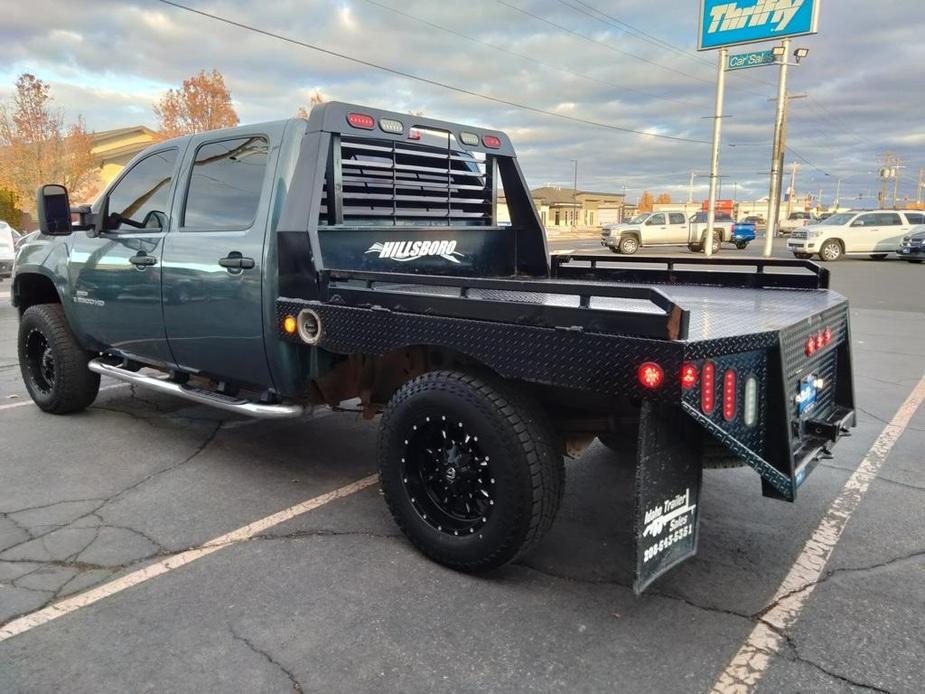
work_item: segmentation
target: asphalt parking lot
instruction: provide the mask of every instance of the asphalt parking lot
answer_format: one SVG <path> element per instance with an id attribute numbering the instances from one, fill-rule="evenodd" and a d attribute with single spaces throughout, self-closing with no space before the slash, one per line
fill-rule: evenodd
<path id="1" fill-rule="evenodd" d="M 907 426 L 888 426 L 925 375 L 924 267 L 892 260 L 844 260 L 832 265 L 834 287 L 851 299 L 859 426 L 811 476 L 793 505 L 762 498 L 758 476 L 749 469 L 705 472 L 699 555 L 661 579 L 640 599 L 631 591 L 631 467 L 598 443 L 569 463 L 564 503 L 552 530 L 538 550 L 488 578 L 456 574 L 423 558 L 399 535 L 372 481 L 376 424 L 347 411 L 279 422 L 251 421 L 109 382 L 92 408 L 78 416 L 45 416 L 27 400 L 16 361 L 16 313 L 8 301 L 9 282 L 0 283 L 0 692 L 708 692 L 774 607 L 775 595 L 858 467 L 874 459 L 882 465 L 851 512 L 819 579 L 801 589 L 800 613 L 783 630 L 779 647 L 756 656 L 762 675 L 754 685 L 717 691 L 796 692 L 922 692 L 925 671 L 925 407 L 912 411 Z M 25 622 L 20 618 L 96 589 L 94 601 L 71 600 L 66 612 Z M 594 250 L 596 242 L 565 242 L 552 248 Z M 294 506 L 271 524 L 250 525 Z"/>

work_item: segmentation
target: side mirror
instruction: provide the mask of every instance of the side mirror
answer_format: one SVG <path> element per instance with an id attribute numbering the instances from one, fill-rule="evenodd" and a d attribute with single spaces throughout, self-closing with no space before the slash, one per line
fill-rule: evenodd
<path id="1" fill-rule="evenodd" d="M 64 186 L 55 184 L 48 184 L 40 187 L 37 192 L 37 209 L 39 220 L 39 226 L 41 233 L 49 235 L 68 235 L 72 233 L 71 214 L 68 192 Z"/>

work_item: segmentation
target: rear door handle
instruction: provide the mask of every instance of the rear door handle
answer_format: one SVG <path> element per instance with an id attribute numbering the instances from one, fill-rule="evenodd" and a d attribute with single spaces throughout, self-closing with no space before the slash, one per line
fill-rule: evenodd
<path id="1" fill-rule="evenodd" d="M 154 266 L 157 262 L 157 258 L 153 256 L 150 256 L 140 251 L 138 254 L 129 258 L 129 262 L 137 267 Z"/>
<path id="2" fill-rule="evenodd" d="M 255 261 L 251 258 L 245 257 L 239 252 L 235 251 L 229 253 L 229 255 L 218 260 L 219 265 L 230 270 L 234 270 L 253 269 L 255 266 Z"/>

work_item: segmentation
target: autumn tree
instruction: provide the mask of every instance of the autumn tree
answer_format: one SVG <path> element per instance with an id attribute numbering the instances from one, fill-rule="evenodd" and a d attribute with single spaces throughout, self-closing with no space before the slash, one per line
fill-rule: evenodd
<path id="1" fill-rule="evenodd" d="M 653 207 L 654 199 L 653 195 L 648 191 L 644 191 L 639 201 L 638 206 L 638 212 L 647 212 L 652 211 Z"/>
<path id="2" fill-rule="evenodd" d="M 315 106 L 327 101 L 327 99 L 323 93 L 316 88 L 311 94 L 309 98 L 309 107 L 300 106 L 295 116 L 299 118 L 308 119 L 311 109 Z"/>
<path id="3" fill-rule="evenodd" d="M 659 194 L 656 200 L 656 203 L 661 204 L 670 204 L 672 201 L 671 195 L 668 193 Z"/>
<path id="4" fill-rule="evenodd" d="M 223 76 L 219 71 L 213 69 L 211 73 L 201 70 L 199 74 L 184 80 L 180 88 L 168 90 L 152 108 L 159 122 L 160 136 L 164 139 L 238 125 L 240 121 L 232 103 L 231 94 L 225 83 Z"/>
<path id="5" fill-rule="evenodd" d="M 92 153 L 92 139 L 81 117 L 69 126 L 65 126 L 61 112 L 52 108 L 52 98 L 49 85 L 33 75 L 24 72 L 16 81 L 14 93 L 9 102 L 0 106 L 0 188 L 12 192 L 16 198 L 16 204 L 27 212 L 35 211 L 35 192 L 42 183 L 58 183 L 67 187 L 73 202 L 90 202 L 101 186 L 99 171 Z"/>

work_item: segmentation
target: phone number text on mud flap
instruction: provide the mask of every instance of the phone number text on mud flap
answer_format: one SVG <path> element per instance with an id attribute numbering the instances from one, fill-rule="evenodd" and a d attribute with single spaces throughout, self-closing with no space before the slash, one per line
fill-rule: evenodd
<path id="1" fill-rule="evenodd" d="M 692 524 L 688 523 L 674 531 L 644 551 L 644 563 L 649 561 L 679 541 L 691 535 L 693 528 Z"/>

